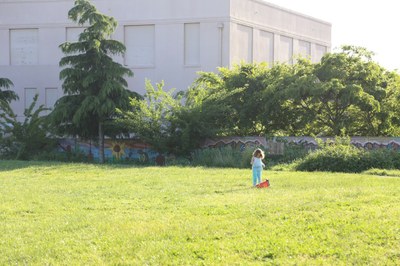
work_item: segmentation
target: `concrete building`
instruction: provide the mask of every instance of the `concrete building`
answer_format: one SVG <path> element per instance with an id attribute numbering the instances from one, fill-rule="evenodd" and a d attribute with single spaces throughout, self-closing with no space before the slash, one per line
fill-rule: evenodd
<path id="1" fill-rule="evenodd" d="M 270 65 L 277 61 L 292 63 L 296 55 L 308 56 L 316 63 L 331 47 L 331 24 L 309 16 L 285 9 L 261 0 L 92 0 L 94 4 L 100 12 L 115 18 L 119 24 L 113 38 L 123 42 L 127 48 L 126 56 L 115 59 L 130 68 L 136 76 L 128 79 L 130 89 L 140 93 L 144 93 L 144 79 L 149 79 L 154 83 L 164 80 L 167 89 L 185 90 L 193 81 L 198 71 L 215 71 L 220 66 L 230 66 L 241 61 L 252 62 L 267 61 Z M 13 81 L 15 90 L 21 99 L 11 105 L 19 115 L 31 103 L 34 95 L 39 93 L 39 103 L 51 108 L 59 97 L 63 94 L 59 77 L 59 62 L 63 55 L 58 46 L 63 42 L 76 40 L 82 29 L 68 19 L 67 14 L 74 4 L 74 0 L 0 0 L 0 77 L 6 77 Z"/>

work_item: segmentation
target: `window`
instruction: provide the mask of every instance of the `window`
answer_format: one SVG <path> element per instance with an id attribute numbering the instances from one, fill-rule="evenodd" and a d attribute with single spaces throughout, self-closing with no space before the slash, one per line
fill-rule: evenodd
<path id="1" fill-rule="evenodd" d="M 155 29 L 154 25 L 142 25 L 138 26 L 125 26 L 124 32 L 125 36 L 125 44 L 126 48 L 125 59 L 125 65 L 131 66 L 142 67 L 153 67 L 155 64 Z"/>
<path id="2" fill-rule="evenodd" d="M 315 55 L 313 59 L 313 62 L 319 62 L 323 56 L 327 51 L 327 47 L 320 45 L 317 44 L 315 50 Z"/>
<path id="3" fill-rule="evenodd" d="M 187 65 L 200 65 L 200 24 L 198 23 L 188 23 L 184 25 L 184 64 Z"/>
<path id="4" fill-rule="evenodd" d="M 254 62 L 253 61 L 253 28 L 246 26 L 241 25 L 237 25 L 237 34 L 236 51 L 234 54 L 234 61 L 238 62 L 243 60 L 244 61 L 248 63 Z"/>
<path id="5" fill-rule="evenodd" d="M 36 88 L 25 88 L 24 93 L 24 103 L 25 109 L 29 108 L 30 106 L 33 102 L 34 97 L 37 93 L 36 90 L 37 92 Z"/>
<path id="6" fill-rule="evenodd" d="M 38 65 L 38 29 L 10 29 L 10 47 L 11 61 L 11 65 Z"/>
<path id="7" fill-rule="evenodd" d="M 53 108 L 55 104 L 58 99 L 58 92 L 57 88 L 46 88 L 45 91 L 45 107 L 48 108 Z"/>
<path id="8" fill-rule="evenodd" d="M 280 52 L 279 61 L 283 63 L 286 63 L 293 64 L 293 39 L 289 37 L 284 36 L 280 36 Z"/>
<path id="9" fill-rule="evenodd" d="M 301 57 L 308 58 L 310 59 L 311 53 L 311 43 L 306 41 L 301 41 L 300 39 L 299 44 L 299 54 Z"/>
<path id="10" fill-rule="evenodd" d="M 264 31 L 260 31 L 260 38 L 262 55 L 261 56 L 261 61 L 267 62 L 269 66 L 272 66 L 274 59 L 274 34 L 269 32 Z"/>

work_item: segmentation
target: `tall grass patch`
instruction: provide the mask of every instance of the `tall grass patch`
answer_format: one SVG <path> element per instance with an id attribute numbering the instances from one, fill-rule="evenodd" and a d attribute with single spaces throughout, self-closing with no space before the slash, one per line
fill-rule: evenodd
<path id="1" fill-rule="evenodd" d="M 243 150 L 236 149 L 229 146 L 225 146 L 218 148 L 207 148 L 195 150 L 192 154 L 192 165 L 195 166 L 217 167 L 238 168 L 250 168 L 250 162 L 254 148 L 246 148 Z"/>

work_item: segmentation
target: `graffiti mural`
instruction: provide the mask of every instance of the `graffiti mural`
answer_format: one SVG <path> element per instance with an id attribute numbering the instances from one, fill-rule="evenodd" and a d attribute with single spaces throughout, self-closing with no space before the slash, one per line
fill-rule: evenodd
<path id="1" fill-rule="evenodd" d="M 253 148 L 257 147 L 261 147 L 265 148 L 267 147 L 267 143 L 265 138 L 263 137 L 259 137 L 255 136 L 257 137 L 221 137 L 210 139 L 206 139 L 202 146 L 202 148 L 217 148 L 221 147 L 228 146 L 228 145 L 235 149 L 240 149 L 242 152 L 245 148 L 249 147 Z"/>
<path id="2" fill-rule="evenodd" d="M 151 162 L 155 161 L 155 158 L 160 155 L 152 149 L 151 150 L 151 146 L 138 140 L 105 140 L 104 147 L 105 156 L 107 160 L 111 160 L 120 161 L 124 160 L 127 161 L 137 161 L 145 163 Z M 60 151 L 69 152 L 73 151 L 82 153 L 86 155 L 89 160 L 95 160 L 99 159 L 99 149 L 98 144 L 88 141 L 84 141 L 72 139 L 64 139 L 59 141 Z"/>
<path id="3" fill-rule="evenodd" d="M 204 148 L 216 148 L 228 146 L 243 151 L 247 148 L 254 148 L 259 147 L 264 148 L 270 155 L 279 155 L 283 154 L 285 145 L 299 145 L 308 150 L 314 150 L 319 146 L 313 137 L 283 137 L 268 139 L 258 136 L 250 137 L 221 137 L 205 140 L 201 147 Z M 166 158 L 152 149 L 151 146 L 138 140 L 111 140 L 105 140 L 105 156 L 108 161 L 133 161 L 140 162 L 145 164 L 152 163 L 159 165 L 165 165 Z M 88 161 L 99 160 L 99 151 L 98 144 L 93 142 L 74 139 L 63 139 L 59 141 L 59 151 L 64 152 L 71 152 L 80 153 L 87 157 Z M 355 146 L 369 150 L 380 149 L 390 149 L 400 152 L 400 138 L 378 137 L 351 137 L 351 143 Z M 335 139 L 331 137 L 319 138 L 324 141 Z"/>
<path id="4" fill-rule="evenodd" d="M 392 137 L 350 137 L 350 143 L 357 147 L 369 150 L 382 149 L 389 149 L 393 150 L 400 151 L 400 138 Z M 312 137 L 285 137 L 281 139 L 283 139 L 290 144 L 294 144 L 301 145 L 308 149 L 316 149 L 318 146 L 316 140 Z M 321 137 L 320 139 L 324 141 L 330 140 L 334 140 L 334 137 Z"/>
<path id="5" fill-rule="evenodd" d="M 218 137 L 220 138 L 207 139 L 202 146 L 203 148 L 207 147 L 212 148 L 224 147 L 229 145 L 233 148 L 239 149 L 242 151 L 247 147 L 262 147 L 267 150 L 270 155 L 282 155 L 284 152 L 285 145 L 298 145 L 308 150 L 314 150 L 319 147 L 314 137 L 283 137 L 267 139 L 263 137 Z M 380 137 L 351 137 L 350 143 L 360 148 L 363 148 L 368 150 L 381 149 L 392 149 L 400 152 L 400 138 Z M 324 141 L 336 139 L 333 137 L 321 137 L 320 139 Z"/>

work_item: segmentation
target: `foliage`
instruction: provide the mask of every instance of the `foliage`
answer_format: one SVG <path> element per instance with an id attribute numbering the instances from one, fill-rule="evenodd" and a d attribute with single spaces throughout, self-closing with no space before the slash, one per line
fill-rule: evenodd
<path id="1" fill-rule="evenodd" d="M 56 149 L 52 149 L 54 150 L 43 152 L 41 152 L 32 157 L 31 160 L 36 161 L 58 162 L 65 162 L 86 163 L 93 163 L 93 160 L 85 153 L 78 149 L 74 149 L 70 151 L 60 151 Z M 58 140 L 54 140 L 55 142 Z"/>
<path id="2" fill-rule="evenodd" d="M 175 115 L 181 106 L 179 98 L 175 99 L 173 95 L 173 90 L 168 91 L 164 91 L 164 84 L 163 82 L 156 84 L 156 88 L 152 85 L 150 81 L 146 80 L 145 86 L 146 88 L 146 92 L 143 99 L 132 98 L 130 102 L 130 110 L 117 110 L 121 117 L 118 121 L 126 126 L 142 140 L 151 145 L 153 149 L 157 150 L 159 152 L 172 152 L 174 148 L 172 141 L 172 137 L 175 130 L 173 126 L 174 124 Z"/>
<path id="3" fill-rule="evenodd" d="M 61 124 L 61 129 L 68 129 L 63 133 L 76 134 L 82 137 L 88 137 L 93 138 L 98 135 L 100 150 L 100 161 L 104 163 L 104 124 L 114 118 L 116 108 L 123 109 L 129 107 L 129 97 L 133 95 L 127 88 L 128 84 L 124 77 L 133 75 L 131 70 L 114 61 L 112 56 L 121 55 L 125 52 L 125 46 L 118 41 L 111 39 L 111 35 L 115 31 L 117 24 L 115 19 L 99 13 L 93 5 L 87 0 L 76 0 L 75 5 L 68 13 L 68 17 L 78 25 L 86 27 L 79 37 L 79 41 L 72 43 L 66 42 L 59 46 L 66 56 L 61 59 L 60 64 L 63 68 L 60 73 L 60 77 L 63 81 L 63 89 L 66 96 L 56 103 L 52 116 L 53 124 Z"/>
<path id="4" fill-rule="evenodd" d="M 340 135 L 344 132 L 349 135 L 358 136 L 394 136 L 400 132 L 400 108 L 398 103 L 400 98 L 400 74 L 387 71 L 372 60 L 373 54 L 364 48 L 352 46 L 343 46 L 339 52 L 326 54 L 319 63 L 314 64 L 306 59 L 299 59 L 295 65 L 276 64 L 270 68 L 263 64 L 249 64 L 243 63 L 230 69 L 220 67 L 218 73 L 201 72 L 198 78 L 186 95 L 187 102 L 186 116 L 182 118 L 190 124 L 205 130 L 208 134 L 203 135 L 226 136 L 266 135 L 271 136 L 288 135 L 297 136 L 301 135 L 334 136 Z M 197 132 L 192 132 L 187 135 L 203 137 Z"/>
<path id="5" fill-rule="evenodd" d="M 303 171 L 320 171 L 343 172 L 360 172 L 366 169 L 360 165 L 360 160 L 363 155 L 364 151 L 350 145 L 331 145 L 315 151 L 311 153 L 298 163 L 296 170 Z"/>
<path id="6" fill-rule="evenodd" d="M 4 104 L 9 103 L 14 100 L 18 100 L 19 97 L 18 96 L 14 91 L 10 90 L 9 90 L 13 85 L 12 81 L 6 78 L 0 78 L 0 109 Z M 2 90 L 2 88 L 4 88 L 7 90 Z"/>
<path id="7" fill-rule="evenodd" d="M 321 148 L 308 154 L 304 159 L 301 159 L 295 163 L 295 169 L 301 171 L 322 171 L 359 173 L 374 168 L 387 169 L 391 169 L 395 168 L 400 169 L 400 153 L 390 150 L 382 149 L 369 151 L 358 148 L 351 144 L 348 138 L 343 139 L 337 137 L 334 142 L 330 141 L 322 144 L 321 140 L 319 145 Z"/>
<path id="8" fill-rule="evenodd" d="M 251 135 L 259 135 L 264 133 L 265 129 L 261 123 L 261 109 L 264 104 L 262 96 L 262 92 L 266 85 L 264 77 L 268 71 L 267 64 L 249 64 L 243 63 L 240 65 L 235 65 L 232 69 L 224 68 L 219 68 L 219 74 L 212 73 L 200 72 L 199 76 L 187 94 L 188 104 L 189 110 L 193 113 L 200 113 L 203 118 L 202 124 L 211 124 L 215 129 L 215 135 L 236 135 L 240 136 Z"/>
<path id="9" fill-rule="evenodd" d="M 400 265 L 399 255 L 400 181 L 398 177 L 381 177 L 365 174 L 278 172 L 265 171 L 272 185 L 269 189 L 251 189 L 251 171 L 238 169 L 212 169 L 184 167 L 133 167 L 110 165 L 70 164 L 39 162 L 0 161 L 0 243 L 7 243 L 0 246 L 0 265 L 189 265 L 349 265 Z"/>
<path id="10" fill-rule="evenodd" d="M 219 136 L 256 136 L 342 135 L 393 136 L 400 132 L 400 76 L 394 72 L 388 72 L 372 60 L 372 53 L 361 47 L 343 46 L 341 52 L 325 54 L 320 63 L 314 64 L 306 59 L 299 59 L 295 65 L 275 64 L 269 69 L 266 64 L 254 64 L 242 63 L 231 68 L 219 68 L 217 73 L 209 72 L 200 72 L 198 77 L 187 91 L 179 94 L 179 99 L 175 99 L 171 92 L 163 92 L 162 84 L 156 91 L 147 84 L 147 92 L 143 100 L 132 101 L 130 112 L 119 112 L 126 116 L 121 121 L 140 137 L 151 144 L 159 151 L 187 156 L 190 152 L 199 148 L 204 139 Z M 289 148 L 284 156 L 270 158 L 278 162 L 289 162 L 306 154 Z"/>
<path id="11" fill-rule="evenodd" d="M 11 109 L 10 107 L 10 103 L 14 100 L 18 100 L 19 98 L 17 94 L 13 91 L 9 89 L 13 86 L 13 85 L 12 81 L 6 78 L 0 78 L 0 113 L 6 113 Z M 4 130 L 4 129 L 0 127 L 0 130 Z M 1 89 L 4 88 L 5 90 Z M 1 139 L 1 134 L 0 137 Z"/>
<path id="12" fill-rule="evenodd" d="M 9 106 L 6 106 L 3 113 L 0 114 L 0 156 L 4 158 L 9 158 L 21 160 L 27 160 L 32 158 L 36 155 L 43 152 L 48 152 L 54 148 L 54 142 L 47 137 L 47 132 L 49 131 L 48 124 L 45 116 L 41 116 L 41 113 L 48 110 L 42 105 L 36 108 L 36 106 L 38 95 L 36 95 L 30 107 L 25 110 L 24 115 L 25 117 L 23 122 L 19 121 L 17 116 Z"/>
<path id="13" fill-rule="evenodd" d="M 291 81 L 283 91 L 286 99 L 285 105 L 289 114 L 296 113 L 290 123 L 300 124 L 300 133 L 304 135 L 340 135 L 342 130 L 351 135 L 378 135 L 389 134 L 381 128 L 378 117 L 383 115 L 381 105 L 385 99 L 388 86 L 387 78 L 388 72 L 372 61 L 370 52 L 363 48 L 343 45 L 341 53 L 328 53 L 322 58 L 320 63 L 312 64 L 307 60 L 301 59 L 293 67 L 292 75 L 286 77 Z"/>

